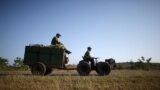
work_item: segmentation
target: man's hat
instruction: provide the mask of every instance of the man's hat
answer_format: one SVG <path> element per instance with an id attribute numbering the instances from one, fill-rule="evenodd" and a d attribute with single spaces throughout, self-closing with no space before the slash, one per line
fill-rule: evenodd
<path id="1" fill-rule="evenodd" d="M 56 36 L 61 36 L 61 34 L 59 33 L 57 33 Z"/>
<path id="2" fill-rule="evenodd" d="M 86 48 L 89 49 L 93 49 L 90 47 Z"/>

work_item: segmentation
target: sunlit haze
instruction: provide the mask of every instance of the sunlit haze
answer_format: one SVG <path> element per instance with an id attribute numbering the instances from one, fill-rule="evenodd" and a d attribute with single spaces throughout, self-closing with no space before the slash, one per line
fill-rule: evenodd
<path id="1" fill-rule="evenodd" d="M 118 62 L 124 62 L 132 60 L 135 61 L 142 56 L 148 58 L 152 57 L 152 62 L 160 62 L 160 0 L 42 0 L 44 1 L 38 0 L 1 0 L 0 3 L 0 57 L 7 58 L 11 64 L 16 57 L 24 57 L 25 46 L 31 44 L 39 44 L 50 45 L 51 41 L 53 37 L 56 33 L 60 33 L 62 36 L 59 40 L 65 44 L 65 46 L 72 52 L 69 56 L 70 60 L 69 64 L 77 64 L 82 57 L 86 51 L 88 46 L 92 46 L 92 56 L 98 57 L 102 60 L 109 58 L 114 58 Z"/>

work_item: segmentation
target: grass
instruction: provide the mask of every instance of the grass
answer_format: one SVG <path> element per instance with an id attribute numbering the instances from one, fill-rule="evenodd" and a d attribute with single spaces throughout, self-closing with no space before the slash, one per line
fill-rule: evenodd
<path id="1" fill-rule="evenodd" d="M 114 70 L 107 76 L 96 76 L 98 75 L 94 72 L 92 72 L 90 76 L 79 76 L 76 71 L 66 71 L 63 70 L 59 71 L 53 71 L 53 73 L 51 75 L 47 76 L 34 76 L 28 71 L 1 71 L 0 74 L 0 89 L 3 90 L 160 90 L 160 72 L 159 70 L 153 71 L 132 70 Z"/>

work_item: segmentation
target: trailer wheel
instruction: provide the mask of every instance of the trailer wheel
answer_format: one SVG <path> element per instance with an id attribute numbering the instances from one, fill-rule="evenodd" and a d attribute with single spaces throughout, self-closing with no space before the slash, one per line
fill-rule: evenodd
<path id="1" fill-rule="evenodd" d="M 46 68 L 44 64 L 40 62 L 35 63 L 31 68 L 31 71 L 33 75 L 44 75 L 46 71 Z"/>
<path id="2" fill-rule="evenodd" d="M 48 67 L 46 67 L 46 70 L 45 75 L 47 75 L 51 73 L 52 72 L 52 68 Z"/>
<path id="3" fill-rule="evenodd" d="M 101 62 L 97 63 L 97 64 L 96 68 L 97 66 L 96 71 L 97 73 L 102 76 L 104 75 L 108 75 L 111 71 L 110 65 L 108 63 L 104 62 Z"/>
<path id="4" fill-rule="evenodd" d="M 91 73 L 91 68 L 88 62 L 82 61 L 81 60 L 77 66 L 77 72 L 80 74 L 78 75 L 85 76 L 89 75 L 90 71 Z"/>

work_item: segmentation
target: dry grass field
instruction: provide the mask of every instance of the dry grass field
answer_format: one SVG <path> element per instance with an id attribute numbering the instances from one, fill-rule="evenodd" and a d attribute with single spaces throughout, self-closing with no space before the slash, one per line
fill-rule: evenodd
<path id="1" fill-rule="evenodd" d="M 76 71 L 72 70 L 74 71 L 55 70 L 51 75 L 45 76 L 35 76 L 31 75 L 30 71 L 0 71 L 0 90 L 160 90 L 160 70 L 152 70 L 148 71 L 138 70 L 112 70 L 112 72 L 107 76 L 98 76 L 93 70 L 90 75 L 91 76 L 79 76 Z"/>

